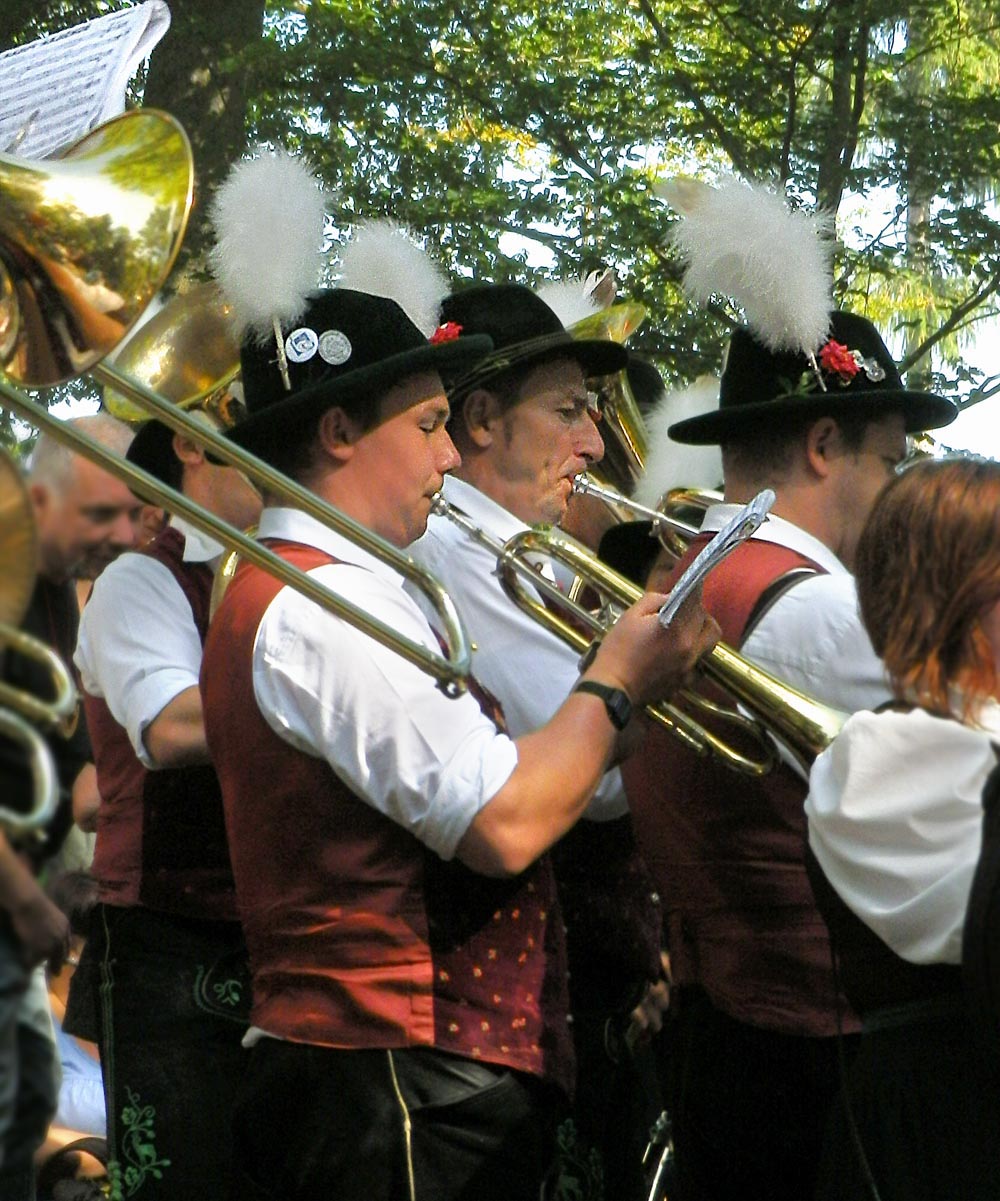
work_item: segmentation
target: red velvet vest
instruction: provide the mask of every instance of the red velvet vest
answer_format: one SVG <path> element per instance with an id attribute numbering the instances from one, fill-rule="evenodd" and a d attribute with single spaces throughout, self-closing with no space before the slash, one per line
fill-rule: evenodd
<path id="1" fill-rule="evenodd" d="M 84 694 L 84 699 L 102 800 L 97 819 L 97 837 L 92 870 L 99 882 L 99 897 L 105 903 L 117 906 L 141 906 L 185 916 L 224 920 L 236 919 L 235 893 L 226 840 L 220 789 L 214 770 L 207 766 L 148 771 L 135 755 L 126 732 L 114 719 L 103 699 Z M 183 562 L 184 536 L 169 526 L 143 552 L 169 568 L 190 604 L 194 622 L 204 642 L 213 577 L 208 565 Z"/>
<path id="2" fill-rule="evenodd" d="M 516 879 L 490 879 L 439 857 L 343 784 L 324 760 L 301 753 L 273 733 L 255 704 L 252 677 L 253 644 L 259 623 L 282 584 L 258 569 L 243 563 L 231 583 L 206 640 L 202 682 L 208 739 L 222 786 L 239 905 L 251 962 L 254 1024 L 289 1040 L 338 1047 L 392 1048 L 424 1045 L 505 1065 L 571 1088 L 573 1065 L 568 1029 L 564 933 L 547 856 Z M 272 541 L 271 548 L 304 571 L 335 560 L 312 547 Z"/>
<path id="3" fill-rule="evenodd" d="M 783 763 L 759 781 L 734 773 L 710 757 L 698 758 L 659 727 L 654 727 L 643 749 L 622 766 L 639 845 L 659 889 L 663 904 L 673 976 L 678 985 L 700 984 L 716 1007 L 738 1020 L 784 1033 L 823 1036 L 836 1033 L 836 992 L 833 985 L 828 934 L 813 897 L 804 864 L 806 825 L 803 807 L 807 784 Z M 756 539 L 744 543 L 706 578 L 703 606 L 718 620 L 725 643 L 739 647 L 756 604 L 768 586 L 791 569 L 818 565 L 788 549 Z M 674 569 L 677 576 L 709 539 L 701 535 Z M 848 1029 L 856 1028 L 854 1017 L 844 1002 Z"/>

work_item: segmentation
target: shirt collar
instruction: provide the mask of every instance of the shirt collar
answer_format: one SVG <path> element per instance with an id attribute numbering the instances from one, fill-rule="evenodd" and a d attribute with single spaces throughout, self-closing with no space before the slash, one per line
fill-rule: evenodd
<path id="1" fill-rule="evenodd" d="M 404 578 L 400 573 L 380 559 L 341 534 L 301 510 L 285 507 L 269 507 L 262 512 L 257 535 L 258 539 L 271 538 L 302 543 L 320 550 L 339 560 L 366 568 L 390 582 L 401 584 Z"/>
<path id="2" fill-rule="evenodd" d="M 211 563 L 220 558 L 225 552 L 224 546 L 179 516 L 174 515 L 169 523 L 185 538 L 182 560 L 188 563 Z"/>
<path id="3" fill-rule="evenodd" d="M 785 547 L 807 557 L 831 574 L 849 574 L 846 567 L 828 546 L 798 526 L 772 513 L 753 535 L 753 539 L 767 542 Z M 743 506 L 735 504 L 721 503 L 710 506 L 707 510 L 701 526 L 701 532 L 713 533 L 723 528 Z"/>
<path id="4" fill-rule="evenodd" d="M 461 511 L 478 526 L 501 541 L 505 541 L 529 527 L 490 497 L 464 480 L 451 476 L 446 476 L 442 490 L 445 499 Z"/>

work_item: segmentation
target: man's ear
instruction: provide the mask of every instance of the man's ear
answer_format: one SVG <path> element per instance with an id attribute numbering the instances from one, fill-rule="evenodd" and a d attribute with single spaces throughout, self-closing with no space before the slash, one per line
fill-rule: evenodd
<path id="1" fill-rule="evenodd" d="M 52 491 L 46 484 L 39 482 L 30 482 L 28 485 L 28 491 L 36 516 L 42 514 L 48 507 L 52 498 Z"/>
<path id="2" fill-rule="evenodd" d="M 205 458 L 203 447 L 186 434 L 175 432 L 171 443 L 174 454 L 184 467 L 203 462 Z"/>
<path id="3" fill-rule="evenodd" d="M 805 449 L 807 461 L 810 468 L 817 476 L 824 478 L 829 475 L 835 458 L 842 452 L 843 444 L 840 429 L 836 421 L 830 417 L 823 417 L 811 424 L 806 433 Z"/>
<path id="4" fill-rule="evenodd" d="M 459 420 L 467 436 L 474 446 L 484 450 L 491 445 L 496 427 L 502 416 L 502 409 L 498 398 L 487 389 L 478 388 L 470 392 L 463 402 Z"/>
<path id="5" fill-rule="evenodd" d="M 317 439 L 323 450 L 331 457 L 340 461 L 345 461 L 353 455 L 355 445 L 364 431 L 359 422 L 337 405 L 322 413 L 317 426 Z"/>

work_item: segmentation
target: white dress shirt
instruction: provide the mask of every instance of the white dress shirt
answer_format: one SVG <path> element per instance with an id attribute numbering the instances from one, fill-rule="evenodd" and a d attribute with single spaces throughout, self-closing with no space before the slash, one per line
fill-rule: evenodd
<path id="1" fill-rule="evenodd" d="M 443 858 L 450 858 L 475 816 L 508 780 L 517 763 L 517 747 L 489 721 L 469 694 L 449 699 L 426 672 L 292 589 L 285 586 L 268 607 L 257 630 L 253 655 L 254 694 L 263 717 L 279 737 L 306 754 L 325 759 L 340 779 L 375 808 L 403 826 Z M 437 652 L 439 648 L 431 627 L 393 569 L 301 511 L 273 507 L 262 514 L 258 537 L 292 540 L 321 549 L 342 562 L 320 566 L 310 575 L 397 631 Z"/>
<path id="2" fill-rule="evenodd" d="M 75 659 L 84 689 L 93 696 L 103 698 L 116 722 L 125 729 L 136 755 L 147 768 L 155 768 L 144 745 L 143 732 L 172 699 L 198 682 L 203 648 L 189 602 L 169 567 L 148 555 L 128 551 L 106 567 L 96 581 L 82 613 Z M 183 562 L 205 563 L 214 568 L 225 548 L 176 516 L 170 522 L 185 537 Z"/>
<path id="3" fill-rule="evenodd" d="M 496 574 L 496 556 L 446 517 L 431 515 L 426 534 L 408 549 L 413 558 L 439 578 L 455 601 L 474 646 L 472 664 L 473 676 L 500 700 L 513 738 L 538 729 L 549 721 L 569 695 L 579 676 L 577 653 L 515 605 L 502 588 Z M 482 492 L 461 479 L 446 476 L 443 491 L 445 499 L 501 543 L 529 527 Z M 608 820 L 625 815 L 628 806 L 618 768 L 608 771 L 584 815 L 593 820 Z"/>
<path id="4" fill-rule="evenodd" d="M 876 707 L 892 697 L 881 660 L 876 655 L 860 618 L 854 578 L 829 547 L 791 522 L 773 515 L 753 534 L 754 539 L 786 547 L 809 558 L 828 573 L 799 581 L 774 603 L 744 642 L 740 653 L 780 679 L 820 701 L 849 712 Z M 720 504 L 707 509 L 701 531 L 716 533 L 738 512 L 740 505 Z"/>
<path id="5" fill-rule="evenodd" d="M 991 702 L 975 727 L 921 711 L 857 712 L 813 766 L 806 805 L 810 845 L 828 880 L 852 911 L 901 957 L 916 964 L 959 964 L 966 907 L 981 846 L 983 786 L 996 761 L 992 740 L 1000 736 L 1000 708 Z"/>

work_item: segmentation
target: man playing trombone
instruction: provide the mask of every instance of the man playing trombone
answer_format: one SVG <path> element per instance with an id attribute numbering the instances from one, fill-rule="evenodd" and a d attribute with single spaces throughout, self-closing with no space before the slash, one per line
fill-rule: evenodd
<path id="1" fill-rule="evenodd" d="M 236 1110 L 237 1148 L 257 1196 L 287 1199 L 535 1199 L 551 1150 L 547 1128 L 553 1100 L 571 1081 L 562 927 L 546 850 L 581 816 L 620 743 L 601 698 L 575 691 L 543 730 L 513 741 L 493 722 L 499 707 L 486 694 L 449 697 L 389 642 L 375 639 L 245 563 L 227 590 L 207 638 L 201 679 L 209 746 L 221 781 L 236 885 L 253 972 L 252 1053 Z M 258 271 L 259 323 L 243 341 L 242 370 L 248 414 L 232 437 L 398 548 L 420 536 L 442 478 L 460 461 L 446 429 L 449 410 L 439 373 L 468 367 L 490 344 L 445 330 L 429 342 L 394 301 L 346 289 L 315 291 L 276 322 Z M 267 504 L 259 533 L 276 551 L 430 652 L 437 643 L 432 629 L 387 562 L 299 508 Z M 644 597 L 607 638 L 584 679 L 625 692 L 634 704 L 673 690 L 713 641 L 713 627 L 694 603 L 669 632 L 655 618 L 660 598 Z"/>

